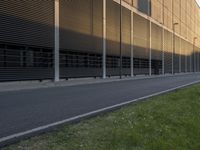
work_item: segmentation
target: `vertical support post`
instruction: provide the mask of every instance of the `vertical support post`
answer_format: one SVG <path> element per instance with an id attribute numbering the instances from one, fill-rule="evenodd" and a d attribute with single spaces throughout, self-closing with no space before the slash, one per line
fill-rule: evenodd
<path id="1" fill-rule="evenodd" d="M 151 33 L 152 35 L 151 30 L 151 22 L 150 20 L 150 24 L 149 31 L 150 29 L 149 36 L 149 76 L 153 75 L 152 74 L 152 59 L 151 61 L 152 57 L 152 52 L 151 51 L 152 47 L 151 42 L 152 38 L 151 40 Z"/>
<path id="2" fill-rule="evenodd" d="M 122 0 L 120 0 L 120 79 L 122 79 L 122 66 L 123 68 L 122 63 Z"/>
<path id="3" fill-rule="evenodd" d="M 173 50 L 172 55 L 172 74 L 174 74 L 174 59 L 175 45 L 175 39 L 174 28 L 174 24 L 173 26 L 173 31 L 172 40 L 173 44 L 171 45 L 173 45 L 172 52 Z"/>
<path id="4" fill-rule="evenodd" d="M 197 56 L 197 65 L 198 63 L 197 72 L 199 72 L 200 70 L 200 65 L 199 62 L 200 64 L 199 59 L 200 61 L 199 56 L 199 51 L 198 49 Z"/>
<path id="5" fill-rule="evenodd" d="M 188 71 L 188 64 L 187 66 L 188 62 L 187 64 L 188 58 L 187 60 L 188 55 L 187 57 L 186 46 L 186 41 L 184 41 L 184 47 L 185 61 L 185 73 L 189 72 Z"/>
<path id="6" fill-rule="evenodd" d="M 193 49 L 190 56 L 190 72 L 194 72 L 191 70 L 193 70 L 192 63 L 192 59 L 193 55 L 192 57 L 193 53 L 192 55 L 193 51 Z"/>
<path id="7" fill-rule="evenodd" d="M 55 29 L 54 29 L 55 31 L 54 36 L 55 36 L 54 40 L 55 38 L 54 43 L 55 41 L 54 46 L 54 80 L 55 82 L 59 81 L 60 77 L 59 64 L 59 0 L 55 0 L 55 9 L 54 7 L 55 11 L 54 9 L 55 13 L 55 21 L 54 26 L 55 24 Z"/>
<path id="8" fill-rule="evenodd" d="M 165 52 L 164 45 L 164 27 L 162 29 L 162 73 L 164 76 L 165 72 L 165 56 L 164 58 L 165 55 L 164 50 Z M 164 25 L 164 0 L 162 0 L 162 21 L 163 27 Z"/>
<path id="9" fill-rule="evenodd" d="M 197 72 L 199 72 L 199 52 L 197 52 Z"/>
<path id="10" fill-rule="evenodd" d="M 174 59 L 175 45 L 175 34 L 174 36 L 175 32 L 175 28 L 174 17 L 174 1 L 172 0 L 172 26 L 173 30 L 172 41 L 173 42 L 172 45 L 172 52 L 173 50 L 172 55 L 172 74 L 174 74 Z"/>
<path id="11" fill-rule="evenodd" d="M 164 26 L 162 29 L 162 73 L 164 76 L 165 72 L 165 59 L 164 54 L 165 56 L 164 49 Z"/>
<path id="12" fill-rule="evenodd" d="M 151 53 L 152 46 L 151 43 L 152 45 L 151 40 L 152 40 L 151 37 L 152 31 L 151 30 L 151 26 L 152 24 L 150 19 L 149 22 L 150 20 L 149 25 L 149 76 L 153 75 L 152 74 L 152 51 Z M 148 0 L 148 16 L 150 16 L 151 12 L 151 0 Z"/>
<path id="13" fill-rule="evenodd" d="M 102 59 L 103 73 L 103 77 L 101 78 L 105 79 L 106 77 L 106 0 L 103 0 L 103 55 Z"/>
<path id="14" fill-rule="evenodd" d="M 133 56 L 134 54 L 133 49 L 134 51 L 133 44 L 134 44 L 133 41 L 133 20 L 134 22 L 133 17 L 133 11 L 131 11 L 131 77 L 135 76 L 134 75 L 134 63 Z"/>
<path id="15" fill-rule="evenodd" d="M 192 54 L 193 62 L 192 61 L 193 67 L 193 72 L 195 72 L 195 46 L 193 42 L 193 50 Z"/>

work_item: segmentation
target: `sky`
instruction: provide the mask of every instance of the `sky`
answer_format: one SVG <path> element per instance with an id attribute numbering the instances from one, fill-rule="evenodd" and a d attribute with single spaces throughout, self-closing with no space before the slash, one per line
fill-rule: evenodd
<path id="1" fill-rule="evenodd" d="M 199 5 L 200 7 L 200 0 L 196 0 Z"/>

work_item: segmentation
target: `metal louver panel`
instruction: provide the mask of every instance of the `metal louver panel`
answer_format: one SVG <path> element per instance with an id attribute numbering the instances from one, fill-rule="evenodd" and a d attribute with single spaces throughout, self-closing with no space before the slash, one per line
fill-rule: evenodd
<path id="1" fill-rule="evenodd" d="M 181 72 L 186 72 L 186 55 L 185 52 L 186 54 L 185 50 L 184 45 L 185 47 L 185 42 L 182 38 L 181 41 Z"/>
<path id="2" fill-rule="evenodd" d="M 43 1 L 39 0 L 38 1 L 30 0 L 23 1 L 19 0 L 12 0 L 6 1 L 2 0 L 0 3 L 0 54 L 2 59 L 0 61 L 0 81 L 13 80 L 23 80 L 44 79 L 53 78 L 53 62 L 54 28 L 54 0 Z"/>
<path id="3" fill-rule="evenodd" d="M 102 49 L 103 15 L 103 1 L 101 0 L 60 0 L 60 59 L 60 65 L 61 69 L 60 70 L 61 78 L 93 76 L 102 76 Z"/>
<path id="4" fill-rule="evenodd" d="M 172 73 L 172 51 L 173 53 L 172 46 L 172 33 L 169 33 L 171 32 L 165 30 L 164 33 L 164 49 L 165 53 L 164 55 L 165 59 L 164 57 L 165 62 L 164 60 L 165 69 L 165 73 Z"/>
<path id="5" fill-rule="evenodd" d="M 149 72 L 149 36 L 149 21 L 134 13 L 133 16 L 133 31 L 134 49 L 134 72 L 136 75 L 139 74 L 148 74 Z"/>
<path id="6" fill-rule="evenodd" d="M 115 75 L 119 75 L 120 59 L 120 38 L 120 5 L 112 0 L 107 0 L 106 3 L 106 12 L 107 12 L 106 16 L 107 20 L 106 25 L 107 36 L 106 53 L 107 53 L 106 60 L 107 74 L 108 76 Z"/>
<path id="7" fill-rule="evenodd" d="M 179 67 L 180 65 L 179 64 L 180 60 L 179 62 L 180 50 L 180 40 L 176 35 L 175 38 L 175 48 L 174 61 L 174 73 L 179 73 Z"/>
<path id="8" fill-rule="evenodd" d="M 46 1 L 40 0 L 37 1 L 33 0 L 24 0 L 26 1 L 18 0 L 1 0 L 0 3 L 0 23 L 1 21 L 0 28 L 0 42 L 17 43 L 27 45 L 34 45 L 44 47 L 53 47 L 54 33 L 54 0 L 50 0 Z"/>
<path id="9" fill-rule="evenodd" d="M 152 61 L 151 65 L 152 70 L 152 74 L 161 74 L 162 70 L 162 53 L 163 55 L 162 46 L 162 31 L 161 27 L 160 27 L 157 25 L 153 23 L 152 22 L 151 28 L 152 26 L 151 33 L 152 31 L 151 43 L 152 47 L 151 51 L 152 57 L 150 58 L 152 58 L 151 62 Z"/>
<path id="10" fill-rule="evenodd" d="M 107 61 L 106 67 L 107 65 L 107 72 L 108 76 L 115 75 L 119 75 L 120 59 L 120 5 L 112 0 L 107 0 L 107 11 L 106 9 L 107 15 L 107 26 L 106 24 L 107 36 Z M 122 74 L 126 75 L 130 75 L 130 65 L 131 59 L 130 61 L 131 47 L 130 43 L 131 39 L 131 33 L 130 35 L 131 27 L 131 11 L 123 7 L 122 10 Z"/>

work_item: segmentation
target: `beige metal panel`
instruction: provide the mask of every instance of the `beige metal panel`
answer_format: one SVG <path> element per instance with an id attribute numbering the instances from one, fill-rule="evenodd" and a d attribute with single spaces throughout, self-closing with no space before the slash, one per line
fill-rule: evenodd
<path id="1" fill-rule="evenodd" d="M 131 11 L 125 8 L 123 8 L 122 11 L 122 44 L 123 42 L 122 47 L 122 55 L 125 56 L 130 57 L 131 51 L 131 31 L 130 33 L 131 29 Z"/>
<path id="2" fill-rule="evenodd" d="M 119 41 L 120 43 L 120 9 L 119 4 L 118 4 L 111 0 L 107 0 L 106 9 L 107 14 L 106 18 L 107 18 L 106 28 L 107 34 L 106 32 L 107 38 L 107 54 L 110 55 L 119 55 L 120 46 Z"/>
<path id="3" fill-rule="evenodd" d="M 171 73 L 172 71 L 172 43 L 173 45 L 172 40 L 172 33 L 169 33 L 171 32 L 165 30 L 164 33 L 164 61 L 165 59 L 164 63 L 165 69 L 165 73 Z"/>
<path id="4" fill-rule="evenodd" d="M 131 5 L 133 5 L 133 0 L 123 0 L 126 2 Z"/>
<path id="5" fill-rule="evenodd" d="M 60 45 L 61 49 L 72 49 L 84 51 L 86 50 L 89 51 L 101 53 L 102 51 L 102 31 L 103 33 L 102 24 L 103 20 L 102 11 L 103 5 L 102 7 L 102 2 L 101 0 L 95 1 L 97 0 L 85 0 L 84 2 L 81 0 L 72 1 L 60 0 Z M 77 10 L 79 11 L 74 11 Z"/>
<path id="6" fill-rule="evenodd" d="M 170 11 L 172 11 L 172 0 L 164 0 L 164 6 Z"/>
<path id="7" fill-rule="evenodd" d="M 139 58 L 148 58 L 149 56 L 149 21 L 134 13 L 133 17 L 134 19 L 133 30 L 134 38 L 133 36 L 134 40 L 134 57 Z"/>
<path id="8" fill-rule="evenodd" d="M 172 14 L 178 18 L 180 18 L 180 6 L 181 0 L 173 0 L 173 4 L 174 2 L 173 6 L 173 10 L 174 14 Z"/>
<path id="9" fill-rule="evenodd" d="M 164 24 L 167 28 L 172 29 L 172 12 L 166 7 L 164 7 Z"/>
<path id="10" fill-rule="evenodd" d="M 178 23 L 178 24 L 175 29 L 176 34 L 177 34 L 181 36 L 187 41 L 188 39 L 191 44 L 192 42 L 191 40 L 193 36 L 200 38 L 200 25 L 199 27 L 200 21 L 200 10 L 198 6 L 195 1 L 196 0 L 189 1 L 191 0 L 151 0 L 151 18 L 157 22 L 163 24 L 170 30 L 172 30 L 173 24 L 174 22 Z M 138 1 L 140 0 L 124 0 L 128 3 L 132 3 L 135 8 L 139 7 L 138 6 Z M 163 22 L 164 19 L 164 23 Z"/>
<path id="11" fill-rule="evenodd" d="M 133 0 L 133 5 L 136 9 L 138 6 L 138 0 Z"/>
<path id="12" fill-rule="evenodd" d="M 151 9 L 152 7 L 151 12 L 151 17 L 155 19 L 157 21 L 161 23 L 162 21 L 162 3 L 158 0 L 151 0 Z"/>
<path id="13" fill-rule="evenodd" d="M 151 28 L 152 35 L 151 39 L 152 49 L 152 59 L 157 60 L 162 60 L 162 29 L 157 25 L 152 23 L 152 30 Z"/>

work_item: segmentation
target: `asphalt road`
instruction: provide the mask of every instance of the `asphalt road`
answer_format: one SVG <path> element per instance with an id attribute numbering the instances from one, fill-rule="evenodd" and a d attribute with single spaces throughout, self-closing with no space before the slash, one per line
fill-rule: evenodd
<path id="1" fill-rule="evenodd" d="M 180 76 L 168 77 L 163 77 L 148 79 L 130 80 L 114 82 L 93 84 L 85 85 L 81 85 L 66 87 L 60 87 L 40 89 L 29 90 L 25 90 L 6 92 L 0 92 L 0 139 L 14 134 L 22 132 L 59 121 L 103 108 L 149 95 L 179 86 L 187 84 L 196 81 L 200 80 L 200 74 L 198 73 L 196 74 L 189 74 Z"/>

